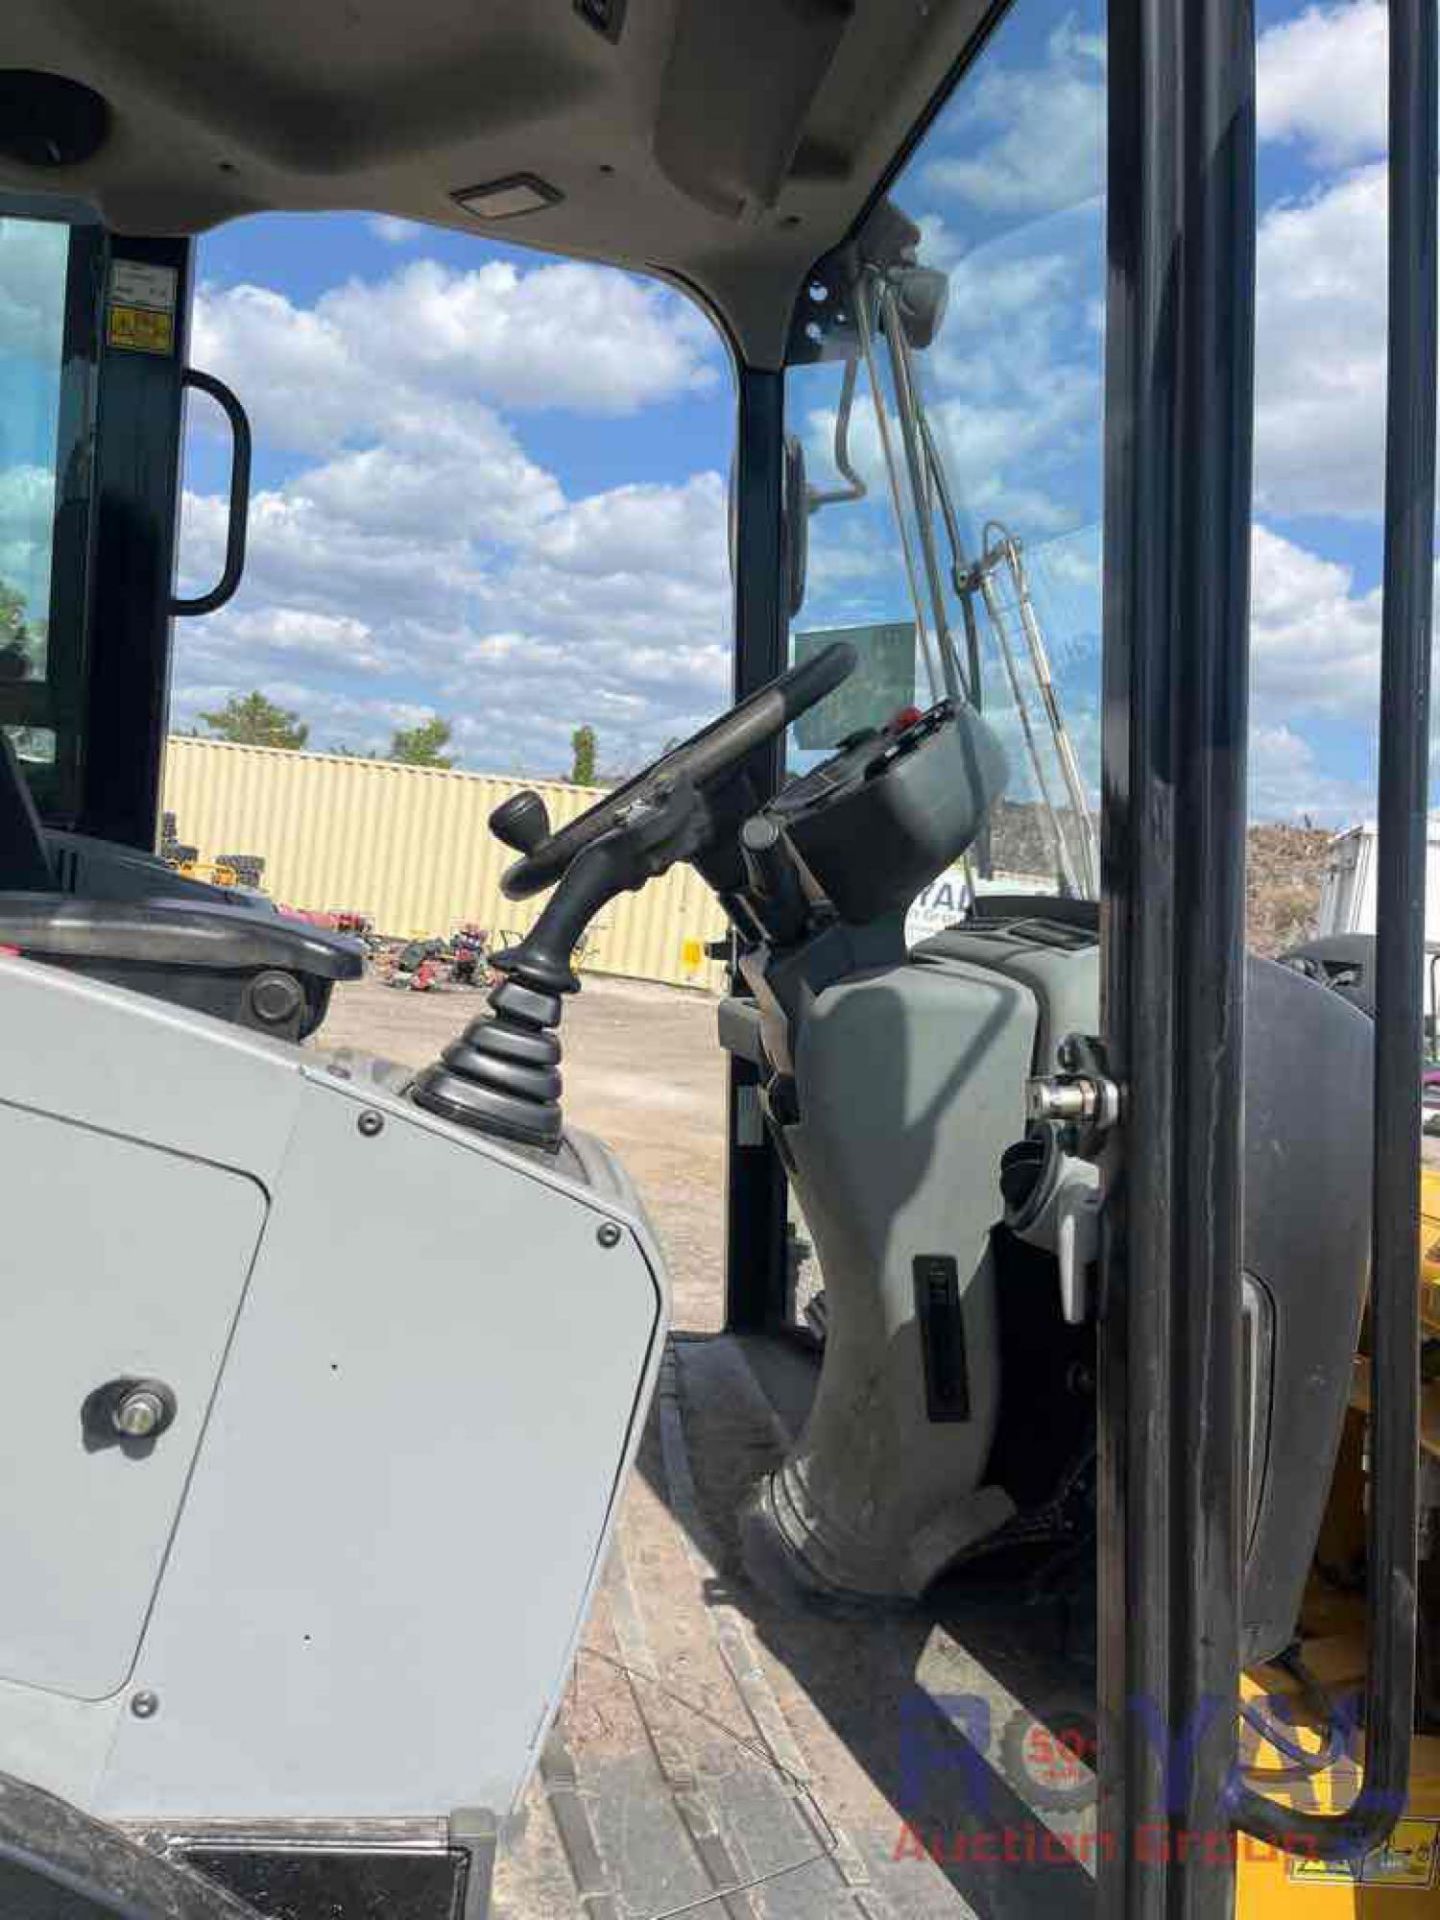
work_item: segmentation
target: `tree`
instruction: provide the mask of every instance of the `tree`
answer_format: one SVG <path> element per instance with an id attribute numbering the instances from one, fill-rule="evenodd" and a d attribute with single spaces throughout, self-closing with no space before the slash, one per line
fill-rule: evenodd
<path id="1" fill-rule="evenodd" d="M 282 709 L 257 690 L 245 696 L 232 695 L 220 711 L 200 714 L 200 720 L 220 738 L 232 743 L 295 750 L 304 748 L 309 734 L 309 725 L 301 721 L 297 713 Z"/>
<path id="2" fill-rule="evenodd" d="M 455 757 L 442 751 L 450 743 L 452 732 L 451 724 L 436 714 L 429 719 L 410 729 L 395 729 L 387 758 L 405 764 L 445 769 L 453 768 Z"/>
<path id="3" fill-rule="evenodd" d="M 26 602 L 20 591 L 0 577 L 0 641 L 22 640 L 26 633 Z"/>
<path id="4" fill-rule="evenodd" d="M 26 603 L 20 591 L 0 578 L 0 679 L 11 681 L 25 679 L 29 673 L 34 647 L 43 635 L 43 623 L 28 622 Z"/>
<path id="5" fill-rule="evenodd" d="M 596 763 L 597 741 L 594 729 L 588 725 L 580 725 L 571 735 L 572 755 L 571 780 L 574 784 L 588 786 L 596 785 Z"/>

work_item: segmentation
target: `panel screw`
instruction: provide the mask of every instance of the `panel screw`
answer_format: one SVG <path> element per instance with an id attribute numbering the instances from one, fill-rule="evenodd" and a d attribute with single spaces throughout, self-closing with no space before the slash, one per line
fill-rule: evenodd
<path id="1" fill-rule="evenodd" d="M 612 1249 L 618 1245 L 622 1237 L 621 1229 L 613 1222 L 607 1221 L 598 1228 L 596 1237 L 601 1248 Z"/>
<path id="2" fill-rule="evenodd" d="M 383 1116 L 378 1111 L 367 1109 L 360 1114 L 357 1123 L 360 1134 L 367 1138 L 373 1138 L 382 1131 L 384 1124 Z"/>
<path id="3" fill-rule="evenodd" d="M 147 1439 L 156 1434 L 167 1421 L 168 1410 L 160 1393 L 151 1386 L 142 1386 L 131 1389 L 115 1405 L 112 1417 L 117 1432 L 131 1439 Z"/>
<path id="4" fill-rule="evenodd" d="M 133 1716 L 140 1719 L 152 1718 L 158 1710 L 159 1704 L 158 1694 L 149 1690 L 141 1690 L 132 1695 L 130 1702 L 130 1709 Z"/>

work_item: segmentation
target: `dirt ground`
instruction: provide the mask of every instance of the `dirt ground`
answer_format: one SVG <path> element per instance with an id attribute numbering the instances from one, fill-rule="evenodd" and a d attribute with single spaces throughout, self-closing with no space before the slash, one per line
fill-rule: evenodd
<path id="1" fill-rule="evenodd" d="M 562 1034 L 565 1112 L 572 1123 L 603 1138 L 618 1153 L 642 1195 L 670 1262 L 674 1324 L 678 1329 L 718 1331 L 724 1314 L 722 1277 L 725 1069 L 716 1034 L 716 1000 L 696 991 L 587 975 L 581 992 L 566 1005 Z M 416 1067 L 426 1064 L 486 1005 L 483 993 L 467 991 L 401 992 L 370 979 L 338 989 L 320 1036 L 321 1045 L 347 1045 Z"/>

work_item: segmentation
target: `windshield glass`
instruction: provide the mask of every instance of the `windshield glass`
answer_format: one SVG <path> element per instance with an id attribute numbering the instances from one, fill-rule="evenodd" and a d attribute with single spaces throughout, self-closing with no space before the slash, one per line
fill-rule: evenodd
<path id="1" fill-rule="evenodd" d="M 787 421 L 806 452 L 810 489 L 808 594 L 796 622 L 795 654 L 842 630 L 860 645 L 863 667 L 846 717 L 881 725 L 908 699 L 922 705 L 957 691 L 978 704 L 1006 747 L 1011 777 L 987 838 L 937 888 L 942 922 L 987 886 L 1098 894 L 1094 814 L 1098 803 L 1104 247 L 1103 158 L 1104 72 L 1102 8 L 1042 3 L 1008 16 L 868 224 L 843 270 L 809 286 L 800 331 L 814 360 L 789 370 Z M 799 765 L 828 744 L 815 725 L 792 742 Z"/>

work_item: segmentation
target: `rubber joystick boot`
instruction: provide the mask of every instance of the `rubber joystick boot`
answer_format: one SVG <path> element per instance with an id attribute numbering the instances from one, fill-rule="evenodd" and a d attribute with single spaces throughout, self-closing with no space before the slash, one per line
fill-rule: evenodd
<path id="1" fill-rule="evenodd" d="M 562 1125 L 559 1023 L 562 1009 L 561 993 L 579 987 L 572 973 L 567 983 L 552 984 L 513 972 L 489 994 L 490 1012 L 474 1020 L 415 1081 L 410 1094 L 418 1105 L 453 1122 L 530 1145 L 553 1150 L 560 1144 Z M 494 965 L 513 964 L 513 954 L 498 955 Z"/>

